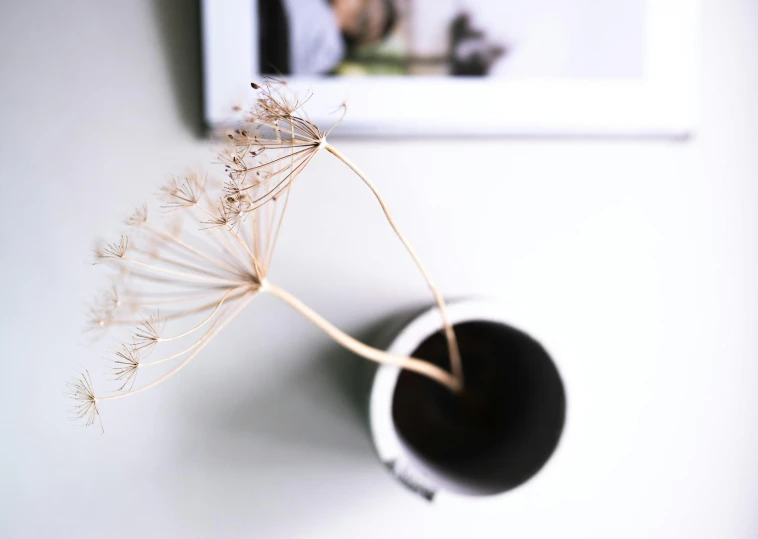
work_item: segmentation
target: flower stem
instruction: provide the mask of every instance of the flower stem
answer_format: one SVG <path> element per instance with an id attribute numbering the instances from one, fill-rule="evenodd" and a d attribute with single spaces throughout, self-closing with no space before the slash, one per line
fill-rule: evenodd
<path id="1" fill-rule="evenodd" d="M 191 246 L 175 236 L 159 228 L 154 226 L 150 223 L 146 223 L 146 228 L 151 232 L 164 238 L 169 240 L 179 246 L 214 265 L 216 267 L 226 270 L 239 277 L 243 278 L 246 276 L 238 270 L 221 260 Z"/>
<path id="2" fill-rule="evenodd" d="M 416 372 L 438 382 L 456 393 L 460 392 L 462 387 L 458 379 L 448 372 L 429 362 L 410 357 L 395 355 L 369 346 L 359 341 L 340 330 L 306 305 L 286 291 L 268 282 L 264 282 L 260 290 L 270 293 L 285 302 L 313 323 L 339 344 L 363 358 L 380 363 L 386 363 Z"/>
<path id="3" fill-rule="evenodd" d="M 184 337 L 202 328 L 206 324 L 212 320 L 232 292 L 238 291 L 242 286 L 235 288 L 231 288 L 226 292 L 210 314 L 196 326 L 180 334 L 170 337 L 159 337 L 156 342 L 164 342 L 176 340 Z"/>
<path id="4" fill-rule="evenodd" d="M 256 295 L 252 293 L 244 300 L 224 319 L 219 324 L 209 335 L 207 339 L 203 340 L 187 358 L 175 368 L 153 382 L 134 390 L 110 396 L 96 398 L 96 402 L 114 400 L 134 395 L 147 390 L 161 383 L 175 374 L 185 367 L 202 350 L 227 324 L 233 320 Z"/>
<path id="5" fill-rule="evenodd" d="M 190 273 L 173 270 L 166 268 L 149 264 L 124 256 L 123 256 L 116 260 L 122 260 L 138 266 L 146 268 L 153 271 L 165 273 L 186 279 L 213 283 L 229 285 L 239 285 L 237 286 L 249 284 L 241 280 L 234 280 L 215 277 L 208 277 Z"/>
<path id="6" fill-rule="evenodd" d="M 461 388 L 464 384 L 463 370 L 458 343 L 452 325 L 449 321 L 446 310 L 446 306 L 443 297 L 435 286 L 417 254 L 405 236 L 399 229 L 390 213 L 386 204 L 376 187 L 360 169 L 345 156 L 330 144 L 326 143 L 325 148 L 357 174 L 373 193 L 380 205 L 389 223 L 421 272 L 428 286 L 434 297 L 440 312 L 442 319 L 449 352 L 452 373 Z"/>

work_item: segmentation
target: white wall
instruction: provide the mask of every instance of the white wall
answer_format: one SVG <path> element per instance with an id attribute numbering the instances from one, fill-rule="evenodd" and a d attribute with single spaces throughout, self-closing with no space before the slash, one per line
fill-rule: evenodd
<path id="1" fill-rule="evenodd" d="M 758 355 L 756 290 L 758 178 L 758 4 L 753 0 L 705 0 L 702 130 L 691 142 L 534 140 L 336 141 L 379 183 L 404 228 L 447 296 L 496 295 L 512 309 L 514 324 L 529 330 L 551 350 L 566 380 L 569 402 L 568 426 L 558 453 L 532 482 L 495 500 L 443 500 L 430 507 L 401 489 L 375 461 L 363 427 L 334 382 L 348 358 L 295 313 L 267 298 L 257 302 L 181 376 L 139 397 L 102 406 L 107 434 L 75 428 L 66 421 L 62 386 L 75 366 L 101 369 L 102 346 L 85 347 L 80 332 L 85 304 L 100 273 L 85 263 L 93 236 L 113 234 L 119 220 L 169 173 L 207 161 L 206 144 L 192 135 L 200 110 L 195 11 L 178 2 L 25 1 L 4 3 L 0 10 L 0 205 L 0 363 L 0 534 L 4 537 L 569 537 L 749 538 L 758 536 Z M 429 302 L 423 285 L 383 221 L 369 194 L 325 154 L 298 180 L 270 279 L 289 287 L 344 329 L 360 334 L 393 313 Z"/>

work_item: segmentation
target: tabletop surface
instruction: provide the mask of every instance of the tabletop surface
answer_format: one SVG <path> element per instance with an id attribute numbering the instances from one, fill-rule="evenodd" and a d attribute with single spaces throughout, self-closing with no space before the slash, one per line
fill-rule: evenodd
<path id="1" fill-rule="evenodd" d="M 102 372 L 107 341 L 88 344 L 82 334 L 85 306 L 104 276 L 87 262 L 93 238 L 116 236 L 122 219 L 170 174 L 210 162 L 207 142 L 198 136 L 201 111 L 197 11 L 179 2 L 14 2 L 0 7 L 0 141 L 0 237 L 2 297 L 0 304 L 0 429 L 0 530 L 3 537 L 330 537 L 630 537 L 746 538 L 758 536 L 758 376 L 757 303 L 758 109 L 758 5 L 748 0 L 705 0 L 702 123 L 692 140 L 333 140 L 373 178 L 446 297 L 488 297 L 504 304 L 514 324 L 538 338 L 554 357 L 566 384 L 568 407 L 566 430 L 555 455 L 535 478 L 512 492 L 486 500 L 447 496 L 430 505 L 399 486 L 375 458 L 363 419 L 345 391 L 351 358 L 288 307 L 268 297 L 257 300 L 179 376 L 135 398 L 101 405 L 106 434 L 67 422 L 63 385 L 76 368 Z M 370 193 L 337 161 L 324 153 L 296 181 L 270 276 L 347 332 L 364 337 L 401 312 L 431 304 L 425 285 L 393 236 Z"/>

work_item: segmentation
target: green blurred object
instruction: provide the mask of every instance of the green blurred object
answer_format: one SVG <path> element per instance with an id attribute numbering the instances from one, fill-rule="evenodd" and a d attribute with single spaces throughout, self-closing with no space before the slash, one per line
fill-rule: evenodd
<path id="1" fill-rule="evenodd" d="M 349 60 L 341 63 L 337 68 L 335 72 L 336 75 L 345 76 L 387 75 L 405 75 L 407 72 L 404 64 L 400 63 L 381 62 L 363 63 Z"/>
<path id="2" fill-rule="evenodd" d="M 344 60 L 336 67 L 335 75 L 405 75 L 409 73 L 407 55 L 404 44 L 401 40 L 391 39 L 378 44 L 359 47 L 350 51 Z"/>

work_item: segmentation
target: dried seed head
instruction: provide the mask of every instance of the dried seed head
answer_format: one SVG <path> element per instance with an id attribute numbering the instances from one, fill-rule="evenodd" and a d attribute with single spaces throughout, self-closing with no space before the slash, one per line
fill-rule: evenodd
<path id="1" fill-rule="evenodd" d="M 252 84 L 259 97 L 248 123 L 230 132 L 224 139 L 225 147 L 219 158 L 225 169 L 223 181 L 194 174 L 174 178 L 159 191 L 164 208 L 187 210 L 172 214 L 170 219 L 149 222 L 146 204 L 137 208 L 125 222 L 131 226 L 146 225 L 139 231 L 138 246 L 126 234 L 118 241 L 96 249 L 97 260 L 123 259 L 122 263 L 114 264 L 124 282 L 121 288 L 112 287 L 99 297 L 90 310 L 89 329 L 125 326 L 132 327 L 131 337 L 121 342 L 111 358 L 111 373 L 122 391 L 132 391 L 139 369 L 181 356 L 191 359 L 200 343 L 215 336 L 215 324 L 227 321 L 238 313 L 231 304 L 245 301 L 258 292 L 268 273 L 292 182 L 323 146 L 325 135 L 298 110 L 304 102 L 287 92 L 282 82 L 268 81 L 264 84 Z M 70 393 L 76 400 L 75 415 L 91 425 L 99 417 L 98 404 L 88 373 L 69 385 Z M 164 321 L 196 316 L 207 315 L 199 324 L 184 332 L 162 337 Z M 168 341 L 190 340 L 194 335 L 195 343 L 155 361 L 145 361 L 146 354 Z M 207 227 L 197 226 L 198 222 L 220 229 L 202 232 Z M 160 318 L 158 308 L 167 309 L 165 318 Z M 99 399 L 109 399 L 128 395 L 124 393 Z M 140 318 L 151 311 L 156 314 Z"/>
<path id="2" fill-rule="evenodd" d="M 165 321 L 161 319 L 158 312 L 150 315 L 141 322 L 133 331 L 133 342 L 132 346 L 135 351 L 140 351 L 146 354 L 160 341 L 161 334 Z"/>
<path id="3" fill-rule="evenodd" d="M 101 304 L 106 308 L 110 309 L 111 311 L 121 307 L 121 301 L 119 291 L 117 285 L 113 282 L 110 287 L 106 288 L 102 293 L 101 298 Z"/>
<path id="4" fill-rule="evenodd" d="M 266 79 L 264 83 L 256 88 L 260 93 L 256 101 L 253 113 L 253 118 L 257 117 L 258 120 L 264 120 L 264 123 L 277 122 L 283 120 L 295 118 L 299 121 L 304 121 L 311 127 L 315 128 L 314 124 L 310 123 L 307 119 L 298 117 L 296 114 L 310 98 L 313 94 L 309 94 L 305 99 L 301 99 L 294 93 L 288 89 L 285 81 L 273 79 Z M 313 133 L 318 133 L 318 129 L 314 129 Z"/>
<path id="5" fill-rule="evenodd" d="M 208 218 L 201 222 L 207 226 L 207 228 L 220 227 L 228 228 L 229 230 L 233 230 L 239 222 L 242 212 L 239 205 L 236 202 L 233 197 L 222 197 L 218 205 Z"/>
<path id="6" fill-rule="evenodd" d="M 113 313 L 111 309 L 106 309 L 96 305 L 94 305 L 89 308 L 86 326 L 84 331 L 86 332 L 101 331 L 107 329 L 111 324 L 113 320 Z"/>
<path id="7" fill-rule="evenodd" d="M 139 351 L 134 348 L 134 345 L 122 343 L 119 349 L 115 352 L 115 356 L 112 361 L 112 368 L 114 379 L 122 383 L 118 390 L 122 391 L 128 384 L 131 391 L 137 376 L 140 364 Z"/>
<path id="8" fill-rule="evenodd" d="M 249 192 L 251 185 L 247 185 L 243 180 L 236 176 L 230 175 L 230 179 L 223 183 L 223 200 L 230 204 L 238 204 L 243 212 L 248 210 L 252 204 Z"/>
<path id="9" fill-rule="evenodd" d="M 85 426 L 91 426 L 97 418 L 100 422 L 101 428 L 104 431 L 103 425 L 97 405 L 97 401 L 89 374 L 87 370 L 80 372 L 78 376 L 73 378 L 66 386 L 66 394 L 75 401 L 71 409 L 73 420 L 83 420 Z"/>
<path id="10" fill-rule="evenodd" d="M 242 185 L 245 190 L 255 189 L 255 195 L 250 194 L 250 203 L 241 210 L 246 213 L 266 204 L 282 193 L 297 177 L 324 144 L 327 135 L 310 121 L 301 109 L 311 96 L 301 99 L 286 87 L 285 82 L 267 78 L 262 84 L 252 83 L 253 88 L 258 91 L 256 100 L 240 128 L 226 134 L 224 146 L 218 157 L 228 177 Z M 266 171 L 265 177 L 261 178 L 258 173 Z"/>
<path id="11" fill-rule="evenodd" d="M 120 295 L 116 285 L 112 283 L 111 287 L 107 288 L 99 293 L 88 308 L 87 321 L 85 332 L 107 329 L 113 323 L 115 311 L 122 306 Z"/>
<path id="12" fill-rule="evenodd" d="M 129 241 L 127 235 L 122 235 L 119 241 L 107 244 L 100 248 L 94 251 L 97 259 L 100 261 L 104 261 L 110 259 L 120 259 L 125 257 L 128 247 Z"/>
<path id="13" fill-rule="evenodd" d="M 125 220 L 125 224 L 138 227 L 144 225 L 148 219 L 148 215 L 147 204 L 143 204 L 137 207 L 132 214 L 132 215 Z"/>
<path id="14" fill-rule="evenodd" d="M 163 207 L 170 210 L 185 208 L 191 208 L 197 205 L 205 189 L 205 181 L 203 177 L 195 174 L 191 174 L 186 176 L 181 180 L 176 177 L 172 178 L 169 183 L 161 188 L 162 197 L 165 204 Z"/>

